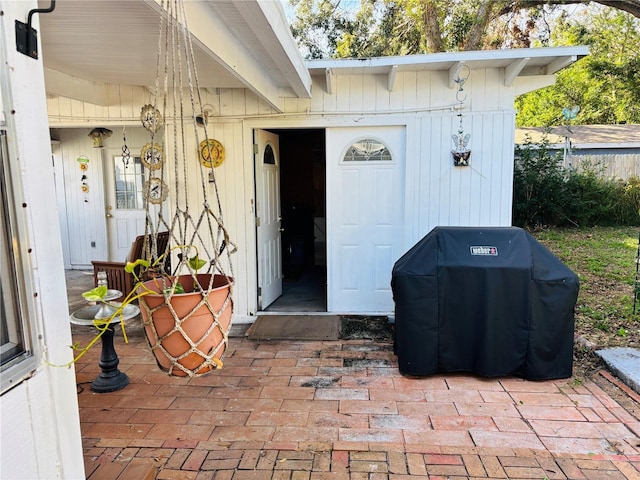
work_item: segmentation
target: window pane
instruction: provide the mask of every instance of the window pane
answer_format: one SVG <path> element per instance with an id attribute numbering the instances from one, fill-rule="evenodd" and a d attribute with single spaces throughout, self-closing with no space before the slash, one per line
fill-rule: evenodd
<path id="1" fill-rule="evenodd" d="M 143 203 L 142 188 L 144 180 L 144 167 L 141 161 L 141 157 L 130 157 L 128 162 L 123 161 L 123 157 L 114 157 L 114 168 L 116 207 L 118 209 L 144 209 Z"/>
<path id="2" fill-rule="evenodd" d="M 263 159 L 264 164 L 270 164 L 274 165 L 276 164 L 275 155 L 272 146 L 268 144 L 267 143 L 264 154 Z"/>
<path id="3" fill-rule="evenodd" d="M 345 154 L 343 161 L 347 162 L 350 161 L 391 161 L 392 159 L 390 152 L 384 144 L 378 141 L 371 139 L 364 139 L 351 145 Z"/>
<path id="4" fill-rule="evenodd" d="M 8 165 L 8 155 L 5 133 L 0 131 L 0 207 L 1 211 L 0 224 L 0 273 L 0 322 L 0 349 L 1 369 L 4 370 L 13 364 L 26 352 L 24 327 L 19 306 L 19 293 L 16 275 L 15 253 L 13 249 L 14 239 L 11 221 L 15 218 L 10 209 L 12 205 L 9 201 L 8 193 L 11 189 Z"/>

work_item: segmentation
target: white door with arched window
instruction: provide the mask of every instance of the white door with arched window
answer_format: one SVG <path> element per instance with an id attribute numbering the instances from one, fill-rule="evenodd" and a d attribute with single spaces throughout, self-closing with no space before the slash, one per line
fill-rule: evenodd
<path id="1" fill-rule="evenodd" d="M 326 130 L 327 154 L 327 199 L 328 311 L 341 313 L 356 312 L 362 313 L 393 312 L 393 300 L 390 286 L 392 266 L 401 254 L 404 204 L 405 128 L 401 126 L 383 127 L 349 128 L 332 128 Z"/>
<path id="2" fill-rule="evenodd" d="M 283 275 L 282 270 L 281 239 L 280 175 L 279 138 L 276 134 L 256 129 L 254 134 L 256 147 L 255 154 L 256 190 L 256 218 L 258 269 L 258 308 L 261 310 L 266 308 L 282 294 Z"/>

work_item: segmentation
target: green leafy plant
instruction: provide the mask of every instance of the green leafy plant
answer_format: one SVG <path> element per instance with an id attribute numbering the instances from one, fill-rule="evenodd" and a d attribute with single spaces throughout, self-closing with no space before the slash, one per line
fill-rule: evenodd
<path id="1" fill-rule="evenodd" d="M 162 254 L 152 263 L 144 259 L 137 259 L 133 262 L 126 262 L 124 269 L 127 273 L 132 274 L 135 280 L 134 286 L 121 302 L 113 302 L 106 300 L 109 289 L 103 285 L 82 293 L 83 297 L 86 301 L 107 304 L 112 308 L 113 312 L 108 318 L 94 320 L 93 322 L 98 331 L 97 333 L 86 346 L 82 347 L 76 342 L 71 347 L 75 353 L 73 360 L 63 366 L 71 366 L 89 351 L 100 339 L 116 318 L 120 318 L 120 324 L 125 343 L 128 343 L 123 312 L 126 307 L 146 295 L 156 293 L 144 285 L 144 281 L 138 276 L 137 272 L 154 271 L 166 255 Z M 195 255 L 186 262 L 190 269 L 195 273 L 208 263 L 199 257 L 197 247 L 193 246 L 177 245 L 170 250 L 180 249 L 184 251 L 195 250 Z M 171 287 L 164 291 L 165 295 L 185 293 L 184 289 L 181 283 L 174 281 Z"/>
<path id="2" fill-rule="evenodd" d="M 528 228 L 572 226 L 570 227 L 601 226 L 640 225 L 640 178 L 632 177 L 627 182 L 603 177 L 603 164 L 584 162 L 575 170 L 571 171 L 564 169 L 560 154 L 551 150 L 548 138 L 544 136 L 540 142 L 533 142 L 530 136 L 526 136 L 525 144 L 516 146 L 513 191 L 513 225 Z"/>
<path id="3" fill-rule="evenodd" d="M 566 215 L 562 210 L 561 206 L 570 203 L 569 193 L 565 187 L 567 176 L 561 164 L 561 158 L 549 149 L 549 139 L 545 136 L 540 143 L 533 142 L 530 136 L 526 136 L 524 145 L 516 147 L 516 159 L 514 173 L 513 220 L 514 225 L 525 227 L 543 225 L 557 225 L 565 222 Z"/>

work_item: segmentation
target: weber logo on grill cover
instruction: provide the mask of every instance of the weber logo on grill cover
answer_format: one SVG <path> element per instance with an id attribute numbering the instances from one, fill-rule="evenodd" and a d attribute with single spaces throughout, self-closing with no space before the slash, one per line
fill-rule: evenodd
<path id="1" fill-rule="evenodd" d="M 498 252 L 497 247 L 491 246 L 470 246 L 470 251 L 471 255 L 480 256 L 497 256 Z"/>

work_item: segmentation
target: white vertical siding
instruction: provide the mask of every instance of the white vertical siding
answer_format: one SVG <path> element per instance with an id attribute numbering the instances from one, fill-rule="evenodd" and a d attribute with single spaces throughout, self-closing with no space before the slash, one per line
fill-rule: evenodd
<path id="1" fill-rule="evenodd" d="M 425 116 L 419 122 L 418 159 L 407 158 L 418 163 L 419 190 L 415 196 L 419 201 L 414 219 L 418 224 L 415 241 L 423 236 L 436 226 L 445 225 L 477 226 L 482 225 L 505 226 L 511 223 L 511 207 L 510 194 L 512 178 L 512 156 L 505 144 L 505 129 L 513 125 L 512 113 L 493 112 L 479 114 L 468 113 L 463 116 L 463 129 L 471 135 L 470 146 L 472 152 L 469 167 L 454 167 L 450 151 L 453 147 L 451 135 L 457 131 L 459 123 L 457 115 L 452 113 Z"/>
<path id="2" fill-rule="evenodd" d="M 69 241 L 68 248 L 64 248 L 65 253 L 69 253 L 69 258 L 64 261 L 73 268 L 89 268 L 91 260 L 106 259 L 107 249 L 103 179 L 103 149 L 93 148 L 91 139 L 88 135 L 90 128 L 79 129 L 59 130 L 60 145 L 59 152 L 62 163 L 65 189 L 65 203 L 66 211 L 61 213 L 66 219 L 66 225 L 61 225 Z M 80 163 L 76 160 L 81 157 L 89 159 L 86 170 L 80 170 Z M 86 176 L 89 190 L 86 194 L 82 192 L 82 175 Z M 91 247 L 91 242 L 96 242 L 95 247 Z"/>
<path id="3" fill-rule="evenodd" d="M 64 231 L 63 238 L 68 238 L 68 244 L 63 246 L 66 266 L 77 269 L 90 268 L 92 260 L 108 260 L 108 249 L 104 177 L 109 147 L 118 150 L 123 144 L 122 128 L 112 127 L 113 135 L 104 141 L 104 148 L 93 148 L 91 139 L 88 135 L 90 128 L 58 129 L 55 134 L 60 143 L 56 149 L 56 160 L 62 163 L 62 171 L 64 187 L 64 202 L 58 203 L 66 209 L 59 214 L 63 220 L 61 227 Z M 126 131 L 127 144 L 132 156 L 137 156 L 145 143 L 149 142 L 148 133 L 142 127 L 136 128 L 128 127 Z M 77 158 L 88 157 L 87 170 L 81 170 Z M 89 188 L 88 194 L 82 191 L 82 175 L 87 177 L 86 182 Z M 131 240 L 127 239 L 125 243 L 130 244 Z"/>
<path id="4" fill-rule="evenodd" d="M 388 91 L 388 75 L 333 75 L 332 93 L 328 93 L 324 77 L 314 77 L 312 95 L 309 106 L 312 112 L 322 113 L 341 112 L 363 113 L 370 112 L 379 114 L 391 111 L 398 112 L 404 110 L 410 114 L 417 109 L 429 109 L 445 111 L 458 104 L 456 97 L 457 83 L 453 88 L 449 87 L 448 71 L 407 71 L 397 73 L 393 90 Z M 502 75 L 499 69 L 479 69 L 472 70 L 460 98 L 465 98 L 465 109 L 478 112 L 487 111 L 513 111 L 513 89 L 502 84 Z M 285 111 L 291 113 L 305 113 L 301 103 L 285 102 Z"/>
<path id="5" fill-rule="evenodd" d="M 58 96 L 47 98 L 47 107 L 50 127 L 58 126 L 87 125 L 87 120 L 107 122 L 128 123 L 138 121 L 141 106 L 149 102 L 149 95 L 147 90 L 143 87 L 123 85 L 109 85 L 107 89 L 107 106 L 102 106 Z M 106 125 L 91 125 L 95 126 L 108 126 Z"/>
<path id="6" fill-rule="evenodd" d="M 225 224 L 240 250 L 233 258 L 236 281 L 236 313 L 245 316 L 255 311 L 255 277 L 256 273 L 252 136 L 252 128 L 326 128 L 334 126 L 361 126 L 406 125 L 406 173 L 404 179 L 406 208 L 404 212 L 403 242 L 407 248 L 437 225 L 509 225 L 511 221 L 511 202 L 514 116 L 512 87 L 504 87 L 500 69 L 480 69 L 472 71 L 464 88 L 463 129 L 471 135 L 470 146 L 472 150 L 470 167 L 454 167 L 450 152 L 453 146 L 451 136 L 458 131 L 456 88 L 449 88 L 447 71 L 398 72 L 393 90 L 389 92 L 387 75 L 333 75 L 332 93 L 328 93 L 324 76 L 313 78 L 312 99 L 284 98 L 284 115 L 280 114 L 250 91 L 239 89 L 202 90 L 202 102 L 213 106 L 215 118 L 210 118 L 209 136 L 218 139 L 226 148 L 226 161 L 216 170 Z M 87 125 L 87 117 L 95 116 L 92 123 L 104 120 L 115 132 L 108 142 L 117 145 L 120 140 L 119 124 L 137 124 L 141 104 L 148 102 L 148 93 L 143 88 L 120 86 L 109 90 L 109 106 L 74 105 L 65 98 L 48 99 L 51 125 Z M 200 187 L 190 185 L 190 205 L 201 204 Z M 69 149 L 69 159 L 80 153 L 81 147 L 66 147 L 62 138 L 62 150 Z M 84 134 L 73 138 L 86 147 L 89 140 Z M 90 253 L 83 247 L 75 251 L 86 261 Z M 64 181 L 75 186 L 75 173 Z M 190 138 L 189 151 L 195 152 L 195 140 Z M 102 209 L 95 209 L 94 215 L 104 216 Z M 79 232 L 76 237 L 85 243 L 87 239 Z M 213 185 L 206 183 L 213 200 Z M 195 153 L 192 168 L 197 168 Z"/>

